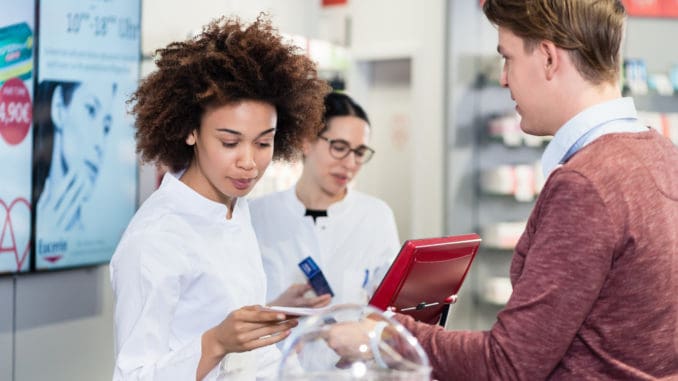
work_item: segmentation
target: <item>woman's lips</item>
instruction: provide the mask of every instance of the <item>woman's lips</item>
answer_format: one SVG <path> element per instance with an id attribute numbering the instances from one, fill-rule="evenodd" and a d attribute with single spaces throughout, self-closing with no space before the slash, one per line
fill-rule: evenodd
<path id="1" fill-rule="evenodd" d="M 341 183 L 346 183 L 349 181 L 349 177 L 344 175 L 334 174 L 333 177 Z"/>
<path id="2" fill-rule="evenodd" d="M 232 179 L 232 182 L 235 188 L 239 190 L 245 190 L 249 188 L 252 183 L 253 183 L 254 179 Z"/>

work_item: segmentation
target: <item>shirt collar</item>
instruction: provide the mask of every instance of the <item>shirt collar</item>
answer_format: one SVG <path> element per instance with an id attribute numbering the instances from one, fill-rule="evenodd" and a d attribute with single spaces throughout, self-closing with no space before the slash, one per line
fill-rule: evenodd
<path id="1" fill-rule="evenodd" d="M 565 155 L 576 142 L 591 130 L 607 122 L 618 119 L 637 119 L 637 113 L 632 98 L 628 97 L 615 99 L 595 105 L 584 110 L 565 123 L 556 133 L 551 141 L 546 148 L 542 156 L 542 163 L 543 173 L 545 178 L 561 163 Z"/>
<path id="2" fill-rule="evenodd" d="M 226 219 L 228 208 L 225 204 L 213 201 L 201 195 L 179 179 L 182 173 L 168 173 L 164 175 L 161 186 L 167 189 L 169 195 L 179 210 L 182 212 L 193 215 L 200 215 L 207 218 L 219 221 L 237 221 L 241 218 L 245 217 L 248 211 L 246 205 L 246 201 L 237 197 L 231 220 Z"/>

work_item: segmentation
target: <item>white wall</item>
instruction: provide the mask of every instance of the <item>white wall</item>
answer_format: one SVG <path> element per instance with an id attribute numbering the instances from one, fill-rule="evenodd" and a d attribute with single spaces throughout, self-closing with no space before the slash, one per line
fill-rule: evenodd
<path id="1" fill-rule="evenodd" d="M 0 309 L 0 380 L 12 380 L 13 364 L 14 359 L 13 352 L 13 323 L 14 299 L 13 278 L 9 277 L 0 278 L 0 306 L 3 306 Z"/>
<path id="2" fill-rule="evenodd" d="M 251 21 L 262 11 L 269 13 L 275 26 L 282 32 L 289 34 L 297 34 L 309 37 L 316 37 L 320 12 L 320 1 L 300 0 L 200 0 L 187 1 L 183 0 L 144 0 L 142 10 L 143 25 L 142 30 L 142 51 L 147 54 L 175 40 L 181 40 L 200 30 L 203 25 L 220 16 L 231 16 L 236 15 L 246 21 Z"/>
<path id="3" fill-rule="evenodd" d="M 424 4 L 409 0 L 364 0 L 350 2 L 349 12 L 352 28 L 350 36 L 352 54 L 356 63 L 348 80 L 348 91 L 363 103 L 368 113 L 379 115 L 379 123 L 373 122 L 375 132 L 372 145 L 387 154 L 364 167 L 357 184 L 358 189 L 385 199 L 393 209 L 398 221 L 401 239 L 429 237 L 443 235 L 444 205 L 443 201 L 444 157 L 444 98 L 445 16 L 446 2 L 442 0 L 429 0 Z M 407 62 L 410 71 L 409 76 L 399 74 L 398 63 Z M 374 72 L 395 69 L 397 76 L 390 82 L 381 76 L 389 73 Z"/>
<path id="4" fill-rule="evenodd" d="M 60 381 L 83 380 L 102 381 L 111 379 L 113 366 L 113 339 L 112 294 L 108 279 L 108 265 L 90 268 L 46 273 L 25 274 L 0 278 L 0 356 L 0 380 L 43 380 Z"/>
<path id="5" fill-rule="evenodd" d="M 14 380 L 82 380 L 103 381 L 112 379 L 113 359 L 113 341 L 112 294 L 108 279 L 108 265 L 93 268 L 74 270 L 53 273 L 35 274 L 17 277 L 16 284 L 16 319 Z"/>
<path id="6" fill-rule="evenodd" d="M 375 156 L 362 170 L 356 182 L 356 188 L 383 199 L 393 209 L 401 240 L 410 238 L 412 233 L 412 188 L 409 181 L 413 176 L 413 164 L 414 146 L 412 126 L 412 105 L 411 76 L 412 60 L 407 58 L 358 62 L 356 69 L 365 88 L 363 94 L 352 94 L 360 104 L 364 105 L 369 116 L 372 128 L 370 145 L 376 150 Z"/>

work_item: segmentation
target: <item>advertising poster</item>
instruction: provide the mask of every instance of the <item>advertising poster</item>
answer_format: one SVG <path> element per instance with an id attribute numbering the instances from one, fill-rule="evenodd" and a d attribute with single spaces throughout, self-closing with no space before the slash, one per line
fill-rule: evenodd
<path id="1" fill-rule="evenodd" d="M 15 1 L 3 5 L 0 15 L 0 175 L 2 179 L 0 183 L 0 274 L 22 272 L 30 269 L 31 200 L 32 119 L 32 103 L 34 43 L 34 1 Z"/>
<path id="2" fill-rule="evenodd" d="M 626 9 L 628 15 L 633 16 L 638 16 L 657 17 L 661 15 L 661 7 L 660 0 L 624 0 L 623 2 Z"/>
<path id="3" fill-rule="evenodd" d="M 41 0 L 39 6 L 37 86 L 35 100 L 35 129 L 33 194 L 35 207 L 35 228 L 34 257 L 36 270 L 74 267 L 108 262 L 136 207 L 137 172 L 132 118 L 128 115 L 126 101 L 137 86 L 140 58 L 140 0 Z"/>
<path id="4" fill-rule="evenodd" d="M 674 18 L 678 17 L 678 0 L 623 0 L 626 10 L 628 15 L 642 17 L 655 17 Z"/>

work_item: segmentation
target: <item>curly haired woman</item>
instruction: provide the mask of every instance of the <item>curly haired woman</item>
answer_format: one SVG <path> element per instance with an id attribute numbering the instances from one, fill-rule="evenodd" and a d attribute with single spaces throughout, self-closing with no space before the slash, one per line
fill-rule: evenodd
<path id="1" fill-rule="evenodd" d="M 237 19 L 221 19 L 206 26 L 200 35 L 188 41 L 172 43 L 156 52 L 158 69 L 144 80 L 130 101 L 136 121 L 137 150 L 145 161 L 163 164 L 172 170 L 164 176 L 161 187 L 140 207 L 123 236 L 111 261 L 111 280 L 116 299 L 115 311 L 116 359 L 114 379 L 170 380 L 272 377 L 280 356 L 273 344 L 286 338 L 297 321 L 258 306 L 265 301 L 266 281 L 245 195 L 252 189 L 273 159 L 291 159 L 297 154 L 304 139 L 316 135 L 322 125 L 323 98 L 330 88 L 317 77 L 315 65 L 293 47 L 286 44 L 264 16 L 247 26 Z"/>

